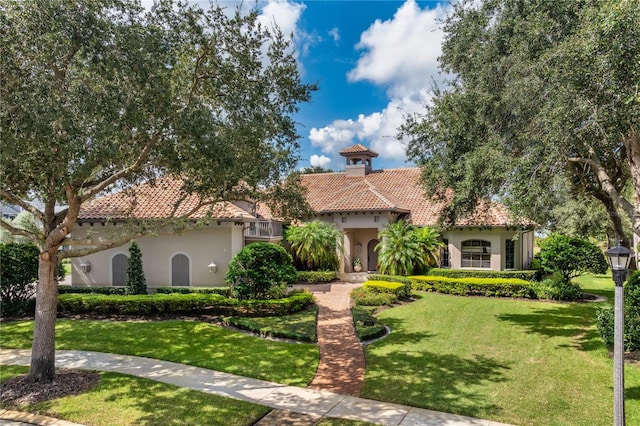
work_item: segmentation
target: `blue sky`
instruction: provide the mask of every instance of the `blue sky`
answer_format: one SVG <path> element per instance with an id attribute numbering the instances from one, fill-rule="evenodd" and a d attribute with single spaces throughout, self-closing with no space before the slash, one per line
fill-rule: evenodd
<path id="1" fill-rule="evenodd" d="M 295 119 L 300 123 L 301 167 L 320 166 L 337 170 L 344 169 L 344 159 L 337 153 L 344 148 L 358 142 L 380 153 L 374 164 L 375 168 L 405 167 L 404 142 L 396 138 L 398 125 L 402 124 L 404 114 L 423 111 L 433 80 L 442 81 L 437 65 L 442 37 L 438 21 L 444 17 L 449 6 L 444 2 L 409 0 L 327 0 L 258 0 L 257 5 L 265 24 L 277 23 L 285 34 L 292 34 L 303 80 L 308 83 L 317 82 L 320 89 L 313 93 L 311 103 L 303 104 Z M 219 1 L 223 5 L 239 5 L 239 1 Z M 249 0 L 243 3 L 243 7 L 250 7 L 256 4 Z M 207 6 L 207 0 L 189 0 Z M 153 0 L 142 0 L 147 4 Z"/>

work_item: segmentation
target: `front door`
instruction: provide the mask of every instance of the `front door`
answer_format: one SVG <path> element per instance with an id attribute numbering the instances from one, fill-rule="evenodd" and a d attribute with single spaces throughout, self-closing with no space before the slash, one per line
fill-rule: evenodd
<path id="1" fill-rule="evenodd" d="M 368 260 L 368 271 L 377 271 L 378 259 L 378 253 L 374 249 L 379 242 L 380 241 L 376 239 L 374 239 L 369 241 L 367 246 Z"/>

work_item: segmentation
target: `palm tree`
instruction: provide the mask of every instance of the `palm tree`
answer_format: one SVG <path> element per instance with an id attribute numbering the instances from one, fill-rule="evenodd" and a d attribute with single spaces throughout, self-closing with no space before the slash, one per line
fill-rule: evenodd
<path id="1" fill-rule="evenodd" d="M 440 248 L 444 247 L 444 243 L 440 239 L 440 234 L 434 228 L 428 227 L 421 227 L 414 230 L 416 234 L 425 256 L 425 266 L 437 266 L 439 263 L 439 258 Z"/>
<path id="2" fill-rule="evenodd" d="M 379 271 L 384 274 L 395 275 L 411 275 L 416 268 L 420 268 L 424 266 L 425 262 L 424 250 L 414 226 L 402 220 L 400 220 L 386 226 L 379 234 L 381 241 L 375 248 L 378 253 Z"/>
<path id="3" fill-rule="evenodd" d="M 340 240 L 343 235 L 336 227 L 329 223 L 315 220 L 304 225 L 290 228 L 286 233 L 286 240 L 290 243 L 293 256 L 297 264 L 308 270 L 337 270 L 339 262 L 338 255 L 338 250 L 342 248 Z"/>

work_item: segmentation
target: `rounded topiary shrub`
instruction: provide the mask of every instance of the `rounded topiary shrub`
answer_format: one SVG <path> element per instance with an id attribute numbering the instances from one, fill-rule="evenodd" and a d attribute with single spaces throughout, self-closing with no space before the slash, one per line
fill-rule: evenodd
<path id="1" fill-rule="evenodd" d="M 287 285 L 296 282 L 297 275 L 292 258 L 281 246 L 268 243 L 254 243 L 245 247 L 236 254 L 231 261 L 225 279 L 226 283 L 230 285 L 234 297 L 240 299 L 275 299 L 283 296 Z"/>

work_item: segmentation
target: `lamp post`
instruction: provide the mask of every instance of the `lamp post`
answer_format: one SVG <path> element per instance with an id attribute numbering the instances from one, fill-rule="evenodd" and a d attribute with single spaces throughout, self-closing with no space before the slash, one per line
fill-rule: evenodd
<path id="1" fill-rule="evenodd" d="M 615 284 L 614 321 L 614 426 L 625 426 L 624 388 L 624 295 L 623 284 L 626 279 L 629 263 L 631 259 L 631 251 L 618 243 L 617 247 L 611 249 L 606 252 Z"/>

